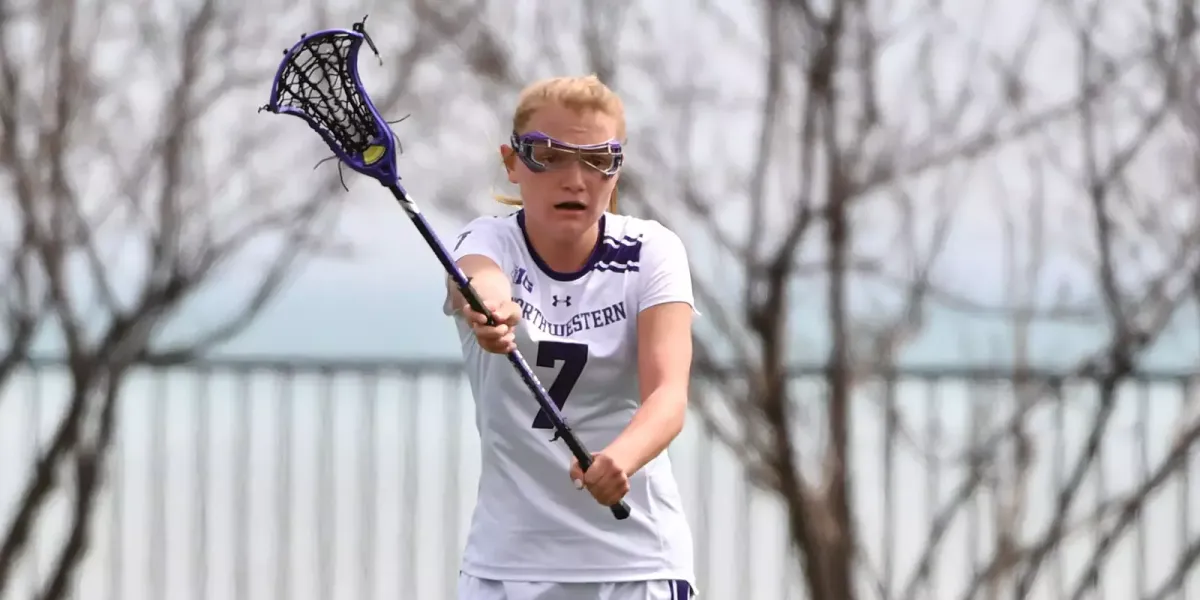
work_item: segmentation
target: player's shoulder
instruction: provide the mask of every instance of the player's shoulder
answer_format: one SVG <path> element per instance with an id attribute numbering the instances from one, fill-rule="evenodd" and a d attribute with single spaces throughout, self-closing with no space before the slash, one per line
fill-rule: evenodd
<path id="1" fill-rule="evenodd" d="M 620 240 L 636 240 L 646 243 L 657 243 L 664 240 L 678 239 L 677 235 L 669 228 L 657 220 L 610 213 L 606 215 L 606 220 L 604 233 L 606 237 L 610 237 Z"/>
<path id="2" fill-rule="evenodd" d="M 477 217 L 467 222 L 462 228 L 462 232 L 473 231 L 483 231 L 497 233 L 502 233 L 516 231 L 518 227 L 517 220 L 517 212 L 515 211 L 510 213 L 501 215 L 485 215 Z"/>
<path id="3" fill-rule="evenodd" d="M 488 257 L 505 268 L 519 254 L 518 243 L 520 236 L 516 229 L 515 220 L 511 215 L 488 215 L 474 218 L 461 227 L 455 237 L 448 240 L 448 249 L 455 261 L 467 255 L 482 255 Z"/>
<path id="4" fill-rule="evenodd" d="M 636 247 L 640 255 L 642 249 L 647 248 L 652 252 L 659 253 L 663 251 L 673 252 L 682 251 L 683 244 L 681 238 L 671 229 L 659 221 L 652 219 L 647 219 L 626 215 L 607 214 L 604 235 L 609 245 Z"/>

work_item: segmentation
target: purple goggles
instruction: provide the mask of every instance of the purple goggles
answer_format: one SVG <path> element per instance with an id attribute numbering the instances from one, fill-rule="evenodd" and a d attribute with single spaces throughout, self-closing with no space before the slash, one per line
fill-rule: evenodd
<path id="1" fill-rule="evenodd" d="M 511 145 L 524 164 L 533 172 L 542 172 L 564 168 L 576 160 L 608 177 L 614 176 L 620 169 L 623 161 L 622 144 L 617 139 L 597 144 L 585 145 L 571 144 L 554 139 L 543 133 L 535 131 L 522 134 L 512 134 Z"/>

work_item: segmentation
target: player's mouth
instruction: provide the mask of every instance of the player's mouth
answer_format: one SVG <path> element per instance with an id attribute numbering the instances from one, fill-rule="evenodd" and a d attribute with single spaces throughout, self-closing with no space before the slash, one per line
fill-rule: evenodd
<path id="1" fill-rule="evenodd" d="M 584 203 L 576 201 L 568 201 L 555 204 L 554 207 L 557 210 L 579 212 L 585 211 L 587 207 Z"/>

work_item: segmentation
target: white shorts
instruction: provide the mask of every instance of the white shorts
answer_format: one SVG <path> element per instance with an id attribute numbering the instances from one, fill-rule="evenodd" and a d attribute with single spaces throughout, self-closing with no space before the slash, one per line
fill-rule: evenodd
<path id="1" fill-rule="evenodd" d="M 696 597 L 687 581 L 681 580 L 668 580 L 596 583 L 563 583 L 484 580 L 460 572 L 458 583 L 458 600 L 690 600 Z"/>

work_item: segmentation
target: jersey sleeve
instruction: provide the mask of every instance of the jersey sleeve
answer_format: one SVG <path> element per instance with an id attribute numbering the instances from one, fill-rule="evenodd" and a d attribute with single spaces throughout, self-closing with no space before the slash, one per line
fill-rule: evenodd
<path id="1" fill-rule="evenodd" d="M 647 233 L 639 262 L 642 282 L 640 300 L 638 308 L 639 312 L 656 305 L 673 302 L 683 302 L 695 309 L 695 304 L 687 252 L 679 235 L 660 225 Z"/>
<path id="2" fill-rule="evenodd" d="M 503 219 L 489 216 L 477 218 L 466 224 L 447 244 L 451 257 L 455 262 L 468 255 L 480 255 L 491 259 L 503 269 L 507 268 L 506 243 Z M 443 314 L 450 316 L 459 308 L 451 305 L 451 296 L 447 292 L 443 305 Z"/>

